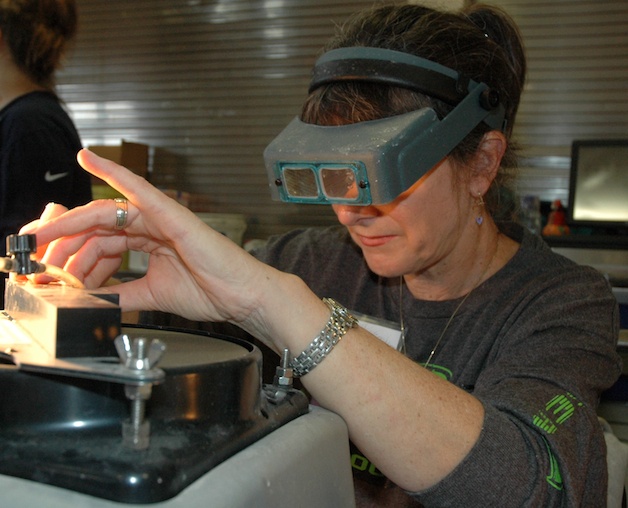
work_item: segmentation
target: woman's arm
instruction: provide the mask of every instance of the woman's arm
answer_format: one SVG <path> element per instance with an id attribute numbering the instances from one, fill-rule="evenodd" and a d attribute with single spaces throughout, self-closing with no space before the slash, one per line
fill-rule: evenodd
<path id="1" fill-rule="evenodd" d="M 162 310 L 196 320 L 233 322 L 278 351 L 288 348 L 293 356 L 299 355 L 323 328 L 330 315 L 329 309 L 298 277 L 281 272 L 258 261 L 220 234 L 207 227 L 190 212 L 134 174 L 87 151 L 81 151 L 78 159 L 84 167 L 124 194 L 129 199 L 127 224 L 123 232 L 115 231 L 115 203 L 107 199 L 68 211 L 52 220 L 32 223 L 23 232 L 36 231 L 39 243 L 50 245 L 44 257 L 46 263 L 62 266 L 91 286 L 101 285 L 118 267 L 120 254 L 129 248 L 150 253 L 147 273 L 143 278 L 116 286 L 124 310 Z M 476 441 L 482 425 L 483 409 L 476 399 L 413 363 L 359 327 L 350 330 L 332 353 L 303 379 L 304 384 L 322 405 L 342 415 L 348 423 L 352 439 L 389 478 L 408 490 L 420 490 L 440 480 L 462 460 Z"/>

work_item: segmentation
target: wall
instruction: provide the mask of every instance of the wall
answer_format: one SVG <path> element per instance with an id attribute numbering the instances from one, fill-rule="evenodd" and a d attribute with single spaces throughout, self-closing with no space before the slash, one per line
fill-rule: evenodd
<path id="1" fill-rule="evenodd" d="M 243 212 L 249 220 L 248 237 L 258 237 L 304 225 L 334 222 L 329 208 L 284 205 L 270 201 L 262 158 L 263 148 L 299 111 L 309 80 L 309 71 L 322 45 L 334 31 L 334 23 L 343 20 L 351 13 L 371 4 L 370 0 L 144 0 L 78 0 L 81 25 L 76 47 L 59 79 L 59 91 L 70 109 L 85 144 L 118 144 L 121 139 L 143 142 L 160 149 L 158 165 L 176 167 L 182 189 L 207 195 L 207 211 Z"/>
<path id="2" fill-rule="evenodd" d="M 528 77 L 515 128 L 515 137 L 523 147 L 519 185 L 520 192 L 535 194 L 548 201 L 558 198 L 567 204 L 571 142 L 576 139 L 628 138 L 628 3 L 624 0 L 501 0 L 493 2 L 504 8 L 518 23 L 525 43 L 528 62 Z"/>
<path id="3" fill-rule="evenodd" d="M 248 223 L 247 237 L 262 237 L 296 227 L 336 222 L 328 207 L 288 205 L 270 202 L 262 156 L 263 148 L 297 113 L 304 97 L 312 64 L 336 25 L 354 11 L 373 5 L 373 0 L 133 0 L 78 0 L 81 25 L 77 44 L 59 78 L 59 92 L 66 101 L 85 144 L 117 144 L 122 140 L 145 142 L 156 148 L 155 170 L 175 171 L 181 188 L 207 196 L 203 205 L 208 211 L 245 213 Z M 568 149 L 572 137 L 588 134 L 592 124 L 594 136 L 628 136 L 628 98 L 626 86 L 628 79 L 628 3 L 623 0 L 546 0 L 503 0 L 492 2 L 502 4 L 520 23 L 530 56 L 530 78 L 523 100 L 516 134 L 528 154 L 521 178 L 522 191 L 540 194 L 546 198 L 566 196 Z M 432 0 L 443 5 L 460 5 L 463 1 Z"/>

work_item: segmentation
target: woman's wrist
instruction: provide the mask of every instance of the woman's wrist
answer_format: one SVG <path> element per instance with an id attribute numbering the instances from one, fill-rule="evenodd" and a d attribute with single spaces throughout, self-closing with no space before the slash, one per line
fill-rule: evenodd
<path id="1" fill-rule="evenodd" d="M 320 298 L 315 295 L 299 277 L 272 269 L 273 273 L 263 276 L 263 282 L 255 285 L 257 295 L 253 297 L 250 312 L 244 321 L 237 324 L 278 352 L 287 348 L 290 352 L 290 356 L 294 357 L 303 351 L 320 332 L 328 321 L 330 316 L 330 309 Z"/>
<path id="2" fill-rule="evenodd" d="M 335 300 L 328 298 L 323 298 L 323 302 L 327 305 L 331 313 L 330 317 L 325 326 L 321 331 L 302 352 L 293 358 L 290 365 L 293 370 L 294 377 L 301 377 L 307 374 L 322 362 L 325 358 L 342 338 L 348 330 L 358 325 L 358 320 L 351 315 L 348 310 L 339 304 Z"/>

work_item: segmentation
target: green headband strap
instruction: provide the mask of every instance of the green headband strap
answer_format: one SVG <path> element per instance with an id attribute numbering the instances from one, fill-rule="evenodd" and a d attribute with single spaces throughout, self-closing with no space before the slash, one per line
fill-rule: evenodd
<path id="1" fill-rule="evenodd" d="M 485 89 L 480 96 L 480 106 L 487 111 L 500 110 L 504 112 L 500 102 L 498 93 L 482 83 L 478 83 L 452 69 L 427 59 L 412 54 L 383 48 L 365 47 L 347 47 L 332 50 L 322 55 L 315 64 L 309 89 L 310 92 L 324 85 L 344 81 L 359 81 L 383 84 L 411 89 L 443 101 L 453 106 L 458 105 L 465 97 L 482 84 Z M 503 116 L 499 122 L 489 121 L 490 127 L 502 129 L 504 121 Z M 497 115 L 491 115 L 491 121 Z"/>

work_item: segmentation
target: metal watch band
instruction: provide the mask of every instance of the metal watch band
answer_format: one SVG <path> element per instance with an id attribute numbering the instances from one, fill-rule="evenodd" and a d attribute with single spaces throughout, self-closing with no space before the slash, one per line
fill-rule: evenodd
<path id="1" fill-rule="evenodd" d="M 318 365 L 330 352 L 350 328 L 358 326 L 358 320 L 351 315 L 346 308 L 337 303 L 336 301 L 330 298 L 323 298 L 323 302 L 331 309 L 331 315 L 323 330 L 313 340 L 298 356 L 293 359 L 290 366 L 293 370 L 293 374 L 294 378 L 303 376 L 308 373 Z"/>

